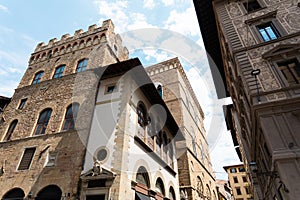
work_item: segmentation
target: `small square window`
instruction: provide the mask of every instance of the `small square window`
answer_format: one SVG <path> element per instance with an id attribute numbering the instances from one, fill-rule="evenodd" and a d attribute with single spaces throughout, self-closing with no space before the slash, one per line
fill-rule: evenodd
<path id="1" fill-rule="evenodd" d="M 261 8 L 262 8 L 258 1 L 256 0 L 248 0 L 244 2 L 243 3 L 243 4 L 247 12 L 252 12 Z"/>
<path id="2" fill-rule="evenodd" d="M 116 89 L 116 84 L 110 84 L 112 85 L 107 85 L 105 89 L 105 94 L 109 94 L 115 92 L 117 88 Z"/>
<path id="3" fill-rule="evenodd" d="M 242 177 L 243 181 L 243 182 L 247 182 L 247 178 L 244 176 Z"/>
<path id="4" fill-rule="evenodd" d="M 241 191 L 240 187 L 237 187 L 236 190 L 237 195 L 241 195 L 242 194 Z"/>
<path id="5" fill-rule="evenodd" d="M 239 172 L 245 172 L 245 168 L 244 167 L 240 167 L 239 170 Z"/>
<path id="6" fill-rule="evenodd" d="M 20 103 L 18 107 L 18 109 L 22 110 L 24 107 L 26 103 L 27 99 L 26 97 L 25 99 L 21 99 Z"/>
<path id="7" fill-rule="evenodd" d="M 236 173 L 237 172 L 236 168 L 231 168 L 230 171 L 232 173 Z"/>
<path id="8" fill-rule="evenodd" d="M 36 149 L 35 147 L 31 148 L 26 148 L 22 157 L 21 161 L 19 165 L 18 170 L 25 170 L 29 169 L 30 166 Z"/>
<path id="9" fill-rule="evenodd" d="M 262 24 L 256 26 L 258 30 L 261 37 L 262 37 L 263 41 L 268 41 L 276 39 L 280 37 L 280 35 L 273 22 L 272 21 Z"/>

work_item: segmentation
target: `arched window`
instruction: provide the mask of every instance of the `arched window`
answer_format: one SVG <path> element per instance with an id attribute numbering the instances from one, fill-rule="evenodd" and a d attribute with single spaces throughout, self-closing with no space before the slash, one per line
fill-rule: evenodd
<path id="1" fill-rule="evenodd" d="M 77 68 L 76 70 L 77 74 L 79 72 L 87 71 L 86 70 L 88 63 L 88 59 L 86 58 L 84 59 L 83 59 L 79 61 L 78 62 Z"/>
<path id="2" fill-rule="evenodd" d="M 36 198 L 34 199 L 37 200 L 61 200 L 62 195 L 62 191 L 61 190 L 58 186 L 54 185 L 49 185 L 45 187 L 38 193 Z"/>
<path id="3" fill-rule="evenodd" d="M 141 166 L 142 167 L 139 167 L 136 177 L 136 182 L 145 185 L 143 186 L 147 186 L 148 189 L 150 186 L 149 176 L 147 170 L 146 171 L 145 167 Z"/>
<path id="4" fill-rule="evenodd" d="M 163 182 L 161 178 L 158 178 L 156 181 L 155 188 L 156 192 L 157 192 L 163 195 L 164 196 L 165 195 L 165 191 Z"/>
<path id="5" fill-rule="evenodd" d="M 163 86 L 159 85 L 157 86 L 157 90 L 160 96 L 163 97 L 162 95 L 163 95 L 162 87 Z"/>
<path id="6" fill-rule="evenodd" d="M 198 195 L 199 197 L 203 197 L 203 191 L 204 187 L 203 189 L 203 184 L 200 177 L 198 175 L 197 178 L 197 189 Z"/>
<path id="7" fill-rule="evenodd" d="M 171 186 L 169 189 L 169 199 L 172 200 L 176 200 L 175 192 L 173 187 Z"/>
<path id="8" fill-rule="evenodd" d="M 161 155 L 161 151 L 162 137 L 162 132 L 161 131 L 157 134 L 156 139 L 156 153 L 160 156 Z"/>
<path id="9" fill-rule="evenodd" d="M 61 78 L 63 74 L 64 68 L 65 70 L 65 65 L 62 65 L 58 66 L 55 70 L 55 74 L 54 72 L 53 78 Z"/>
<path id="10" fill-rule="evenodd" d="M 18 122 L 18 120 L 13 120 L 10 125 L 7 132 L 5 137 L 4 140 L 5 141 L 9 141 L 13 132 L 14 132 L 14 130 Z"/>
<path id="11" fill-rule="evenodd" d="M 211 200 L 211 193 L 210 189 L 208 185 L 206 185 L 206 196 L 207 200 Z"/>
<path id="12" fill-rule="evenodd" d="M 138 123 L 141 127 L 145 127 L 147 124 L 147 114 L 145 106 L 142 102 L 139 102 L 137 106 Z"/>
<path id="13" fill-rule="evenodd" d="M 51 108 L 46 108 L 48 109 L 43 110 L 40 114 L 36 127 L 34 134 L 35 135 L 39 135 L 44 134 L 48 124 L 49 120 L 51 116 L 52 110 Z"/>
<path id="14" fill-rule="evenodd" d="M 40 71 L 36 73 L 32 82 L 32 84 L 35 84 L 40 83 L 42 77 L 44 73 L 44 71 Z"/>
<path id="15" fill-rule="evenodd" d="M 2 198 L 2 200 L 23 200 L 25 196 L 25 194 L 23 190 L 19 188 L 16 188 L 12 189 L 5 194 Z"/>
<path id="16" fill-rule="evenodd" d="M 77 103 L 72 103 L 72 104 L 68 106 L 66 112 L 63 126 L 63 130 L 74 130 L 76 118 L 77 118 L 77 114 L 79 109 L 79 104 Z"/>

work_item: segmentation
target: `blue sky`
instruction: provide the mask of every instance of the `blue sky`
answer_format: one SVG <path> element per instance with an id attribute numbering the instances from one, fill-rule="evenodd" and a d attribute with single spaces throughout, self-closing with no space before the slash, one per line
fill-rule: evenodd
<path id="1" fill-rule="evenodd" d="M 182 40 L 178 42 L 172 42 L 167 46 L 160 48 L 153 46 L 140 49 L 133 49 L 129 57 L 139 57 L 145 66 L 166 60 L 173 57 L 178 56 L 184 65 L 187 74 L 203 109 L 205 114 L 205 125 L 210 145 L 211 157 L 214 169 L 218 178 L 226 178 L 227 176 L 221 166 L 239 163 L 238 159 L 234 150 L 230 135 L 226 128 L 221 107 L 225 103 L 231 102 L 228 100 L 217 100 L 214 89 L 209 68 L 207 64 L 199 27 L 193 5 L 192 0 L 134 0 L 128 1 L 76 0 L 53 0 L 48 2 L 37 0 L 20 1 L 8 0 L 0 0 L 0 95 L 11 97 L 28 65 L 28 60 L 35 47 L 39 42 L 43 42 L 47 43 L 51 38 L 60 38 L 63 34 L 68 33 L 72 34 L 79 29 L 87 30 L 88 26 L 94 24 L 101 26 L 103 20 L 112 19 L 115 26 L 115 32 L 126 37 L 126 33 L 130 32 L 137 33 L 136 30 L 151 28 L 145 30 L 155 30 L 149 33 L 153 36 L 156 30 L 167 30 L 168 33 L 172 32 L 176 36 L 182 36 Z"/>

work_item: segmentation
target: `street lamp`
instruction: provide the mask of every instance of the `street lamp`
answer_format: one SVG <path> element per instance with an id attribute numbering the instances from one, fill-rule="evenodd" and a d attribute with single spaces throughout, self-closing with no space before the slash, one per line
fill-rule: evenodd
<path id="1" fill-rule="evenodd" d="M 256 86 L 257 92 L 257 99 L 258 103 L 262 102 L 260 101 L 260 97 L 258 85 L 257 77 L 260 73 L 260 69 L 255 69 L 251 71 L 251 75 L 255 77 Z"/>

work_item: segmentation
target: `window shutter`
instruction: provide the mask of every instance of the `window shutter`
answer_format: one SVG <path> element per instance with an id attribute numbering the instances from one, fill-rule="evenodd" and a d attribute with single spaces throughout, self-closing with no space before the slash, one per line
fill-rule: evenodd
<path id="1" fill-rule="evenodd" d="M 30 165 L 34 155 L 36 148 L 26 148 L 23 155 L 22 159 L 19 165 L 18 170 L 24 170 L 29 169 Z"/>

